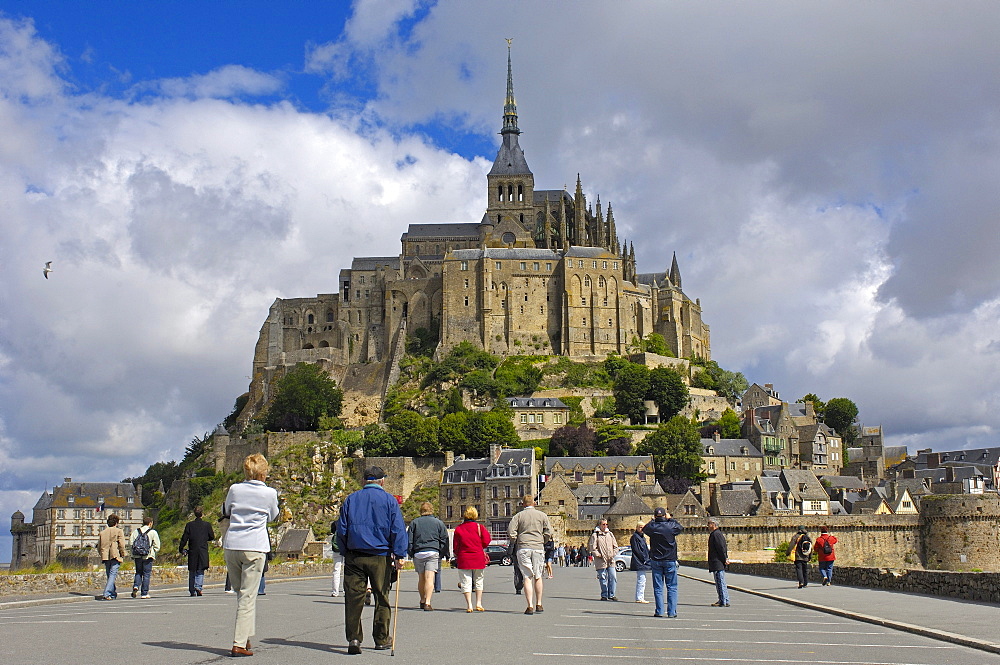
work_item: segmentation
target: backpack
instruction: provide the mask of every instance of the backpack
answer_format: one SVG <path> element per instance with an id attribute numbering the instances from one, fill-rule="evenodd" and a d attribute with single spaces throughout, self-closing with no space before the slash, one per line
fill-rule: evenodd
<path id="1" fill-rule="evenodd" d="M 824 555 L 829 555 L 833 554 L 833 548 L 831 544 L 828 539 L 824 539 L 824 543 L 822 549 Z"/>
<path id="2" fill-rule="evenodd" d="M 145 559 L 149 555 L 151 547 L 150 540 L 148 535 L 149 529 L 145 531 L 141 529 L 137 529 L 137 535 L 135 540 L 132 544 L 131 549 L 132 557 Z"/>
<path id="3" fill-rule="evenodd" d="M 803 556 L 807 556 L 811 553 L 812 547 L 811 541 L 805 534 L 798 540 L 798 547 L 799 551 Z"/>

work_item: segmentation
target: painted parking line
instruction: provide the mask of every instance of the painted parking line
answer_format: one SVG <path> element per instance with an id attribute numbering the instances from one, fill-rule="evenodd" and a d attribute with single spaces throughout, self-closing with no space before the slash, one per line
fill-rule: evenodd
<path id="1" fill-rule="evenodd" d="M 98 623 L 94 620 L 47 620 L 43 621 L 16 621 L 2 622 L 6 625 L 40 624 L 51 624 L 55 623 L 70 624 L 82 623 L 80 624 Z"/>
<path id="2" fill-rule="evenodd" d="M 880 648 L 903 649 L 907 648 L 922 649 L 957 649 L 956 645 L 909 645 L 887 644 L 862 644 L 840 643 L 810 642 L 768 641 L 754 640 L 754 644 L 788 645 L 795 646 Z M 714 643 L 731 644 L 732 640 L 687 639 L 651 638 L 629 638 L 615 637 L 613 641 L 656 642 L 679 642 Z M 602 641 L 608 641 L 608 637 L 549 635 L 549 639 L 587 640 Z"/>
<path id="3" fill-rule="evenodd" d="M 651 655 L 572 653 L 558 653 L 536 652 L 531 655 L 542 657 L 573 658 L 634 659 L 650 660 Z M 888 661 L 881 662 L 869 660 L 861 661 L 831 660 L 809 659 L 810 665 L 940 665 L 940 663 L 904 663 Z M 804 662 L 800 659 L 794 660 L 769 658 L 765 659 L 731 658 L 713 655 L 712 662 L 721 662 L 756 663 L 768 664 L 773 663 L 792 663 L 800 665 Z M 705 661 L 705 657 L 683 656 L 670 656 L 668 660 L 691 661 Z"/>
<path id="4" fill-rule="evenodd" d="M 846 620 L 825 622 L 817 621 L 782 621 L 768 620 L 736 619 L 720 619 L 712 617 L 699 618 L 685 615 L 684 620 L 705 621 L 711 621 L 714 623 L 751 623 L 768 624 L 791 625 L 797 624 L 810 625 L 844 625 L 851 622 Z M 586 614 L 584 615 L 559 615 L 565 618 L 590 618 L 595 615 Z M 655 618 L 647 614 L 624 614 L 620 616 L 631 618 L 636 617 L 642 617 Z M 607 613 L 596 613 L 602 616 L 608 616 Z"/>

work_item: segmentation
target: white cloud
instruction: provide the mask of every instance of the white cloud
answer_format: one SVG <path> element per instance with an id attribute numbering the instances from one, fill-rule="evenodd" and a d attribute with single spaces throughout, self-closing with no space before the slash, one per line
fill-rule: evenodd
<path id="1" fill-rule="evenodd" d="M 183 78 L 171 78 L 137 86 L 138 90 L 154 89 L 161 94 L 169 97 L 222 98 L 237 97 L 245 95 L 256 96 L 272 94 L 282 89 L 284 83 L 279 77 L 259 72 L 240 65 L 227 65 L 203 75 L 194 75 Z"/>

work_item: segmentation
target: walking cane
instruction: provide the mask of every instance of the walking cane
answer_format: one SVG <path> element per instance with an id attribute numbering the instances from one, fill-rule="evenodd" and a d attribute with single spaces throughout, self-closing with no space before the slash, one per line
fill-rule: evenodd
<path id="1" fill-rule="evenodd" d="M 397 574 L 395 596 L 395 600 L 393 614 L 392 643 L 390 654 L 390 656 L 394 657 L 394 650 L 396 638 L 396 627 L 398 619 L 398 611 L 399 593 L 400 581 Z M 394 559 L 392 565 L 396 564 Z"/>

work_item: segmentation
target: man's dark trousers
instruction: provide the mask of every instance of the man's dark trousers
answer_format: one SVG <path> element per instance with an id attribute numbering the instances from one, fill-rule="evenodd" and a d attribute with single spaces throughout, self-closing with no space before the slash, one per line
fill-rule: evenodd
<path id="1" fill-rule="evenodd" d="M 376 645 L 388 644 L 390 640 L 391 604 L 388 596 L 392 562 L 388 556 L 382 555 L 350 554 L 345 555 L 344 575 L 345 605 L 345 629 L 347 640 L 363 641 L 362 616 L 367 585 L 369 581 L 375 601 L 373 633 L 373 638 Z"/>

